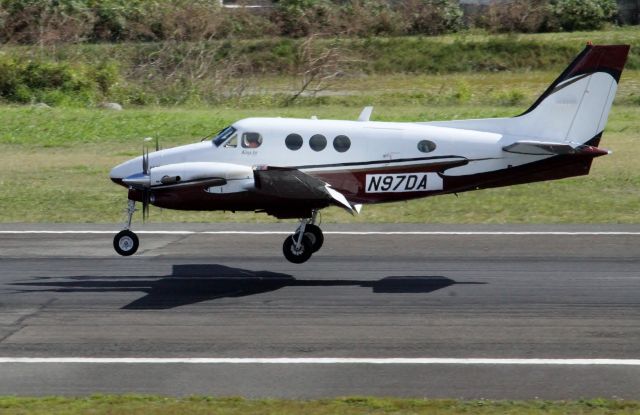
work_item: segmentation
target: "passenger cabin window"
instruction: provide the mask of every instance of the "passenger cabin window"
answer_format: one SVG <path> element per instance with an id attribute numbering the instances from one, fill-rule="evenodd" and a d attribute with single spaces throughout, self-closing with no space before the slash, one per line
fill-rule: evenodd
<path id="1" fill-rule="evenodd" d="M 417 147 L 420 152 L 426 153 L 434 151 L 436 149 L 436 145 L 434 142 L 427 140 L 422 140 L 418 143 Z"/>
<path id="2" fill-rule="evenodd" d="M 320 134 L 316 134 L 311 137 L 309 141 L 309 145 L 313 151 L 321 151 L 325 149 L 327 144 L 327 140 L 324 136 Z"/>
<path id="3" fill-rule="evenodd" d="M 242 139 L 241 143 L 243 148 L 257 148 L 261 145 L 263 140 L 261 134 L 254 132 L 246 132 L 242 134 Z"/>
<path id="4" fill-rule="evenodd" d="M 341 152 L 345 152 L 350 149 L 351 143 L 350 138 L 344 135 L 338 135 L 338 136 L 334 138 L 333 145 L 336 151 Z"/>
<path id="5" fill-rule="evenodd" d="M 303 143 L 303 138 L 298 134 L 292 133 L 287 136 L 285 140 L 285 144 L 287 148 L 294 151 L 299 149 L 302 147 Z"/>

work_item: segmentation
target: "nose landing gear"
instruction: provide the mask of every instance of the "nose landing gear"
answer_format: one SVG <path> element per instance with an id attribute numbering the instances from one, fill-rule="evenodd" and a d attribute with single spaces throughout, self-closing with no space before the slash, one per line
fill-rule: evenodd
<path id="1" fill-rule="evenodd" d="M 133 255 L 137 250 L 139 246 L 139 240 L 136 234 L 128 229 L 130 228 L 133 214 L 136 211 L 135 206 L 135 201 L 129 199 L 127 210 L 127 219 L 124 230 L 115 235 L 113 242 L 114 249 L 119 255 L 126 256 Z"/>
<path id="2" fill-rule="evenodd" d="M 114 238 L 113 244 L 115 249 L 117 253 L 123 256 L 129 256 L 134 254 L 137 250 L 139 246 L 139 240 L 136 234 L 131 231 L 127 229 L 118 233 Z"/>
<path id="3" fill-rule="evenodd" d="M 315 225 L 317 214 L 315 209 L 310 219 L 301 219 L 300 224 L 294 234 L 288 236 L 283 243 L 283 253 L 286 259 L 293 263 L 299 264 L 305 262 L 311 257 L 313 253 L 318 251 L 323 246 L 324 238 L 322 231 L 319 226 Z"/>

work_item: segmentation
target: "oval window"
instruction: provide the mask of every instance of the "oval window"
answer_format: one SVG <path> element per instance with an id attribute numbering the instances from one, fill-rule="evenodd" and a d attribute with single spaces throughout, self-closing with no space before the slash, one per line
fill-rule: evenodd
<path id="1" fill-rule="evenodd" d="M 315 134 L 317 135 L 314 135 L 310 138 L 309 143 L 310 147 L 315 151 L 320 151 L 325 149 L 327 144 L 327 140 L 324 136 L 320 134 Z"/>
<path id="2" fill-rule="evenodd" d="M 436 145 L 434 142 L 427 140 L 422 140 L 418 143 L 417 147 L 420 152 L 426 153 L 434 151 L 436 149 Z"/>
<path id="3" fill-rule="evenodd" d="M 288 149 L 293 150 L 297 150 L 301 148 L 303 144 L 303 140 L 301 136 L 298 134 L 292 133 L 287 136 L 285 140 L 285 143 Z"/>
<path id="4" fill-rule="evenodd" d="M 344 135 L 340 135 L 334 138 L 333 145 L 336 151 L 341 152 L 346 152 L 350 147 L 351 143 L 350 138 Z"/>

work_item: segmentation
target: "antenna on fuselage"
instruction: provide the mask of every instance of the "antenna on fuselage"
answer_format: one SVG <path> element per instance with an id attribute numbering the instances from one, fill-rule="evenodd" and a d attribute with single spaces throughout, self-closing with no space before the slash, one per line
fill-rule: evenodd
<path id="1" fill-rule="evenodd" d="M 370 121 L 370 118 L 374 107 L 372 106 L 368 106 L 364 108 L 363 109 L 358 118 L 357 121 L 366 122 Z"/>

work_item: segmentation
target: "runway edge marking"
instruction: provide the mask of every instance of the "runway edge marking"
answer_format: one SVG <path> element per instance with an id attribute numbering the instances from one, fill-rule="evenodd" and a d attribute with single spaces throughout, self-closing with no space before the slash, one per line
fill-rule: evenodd
<path id="1" fill-rule="evenodd" d="M 522 235 L 526 236 L 533 235 L 586 236 L 621 236 L 628 235 L 632 236 L 636 235 L 640 236 L 640 232 L 620 231 L 509 231 L 406 231 L 324 231 L 323 234 L 344 235 L 456 235 L 501 236 Z M 287 235 L 292 232 L 286 231 L 164 231 L 160 230 L 156 231 L 149 231 L 141 230 L 135 232 L 139 234 L 172 235 L 230 235 L 234 234 L 241 235 Z M 0 234 L 10 235 L 13 234 L 52 234 L 56 235 L 71 234 L 76 235 L 81 234 L 88 235 L 92 234 L 99 235 L 112 235 L 118 231 L 78 230 L 67 230 L 63 231 L 49 230 L 1 230 Z"/>
<path id="2" fill-rule="evenodd" d="M 546 359 L 526 358 L 522 359 L 514 358 L 332 358 L 328 357 L 312 358 L 135 358 L 131 357 L 119 358 L 63 357 L 0 357 L 0 364 L 322 364 L 361 364 L 384 365 L 547 365 L 570 366 L 640 366 L 640 359 Z"/>

